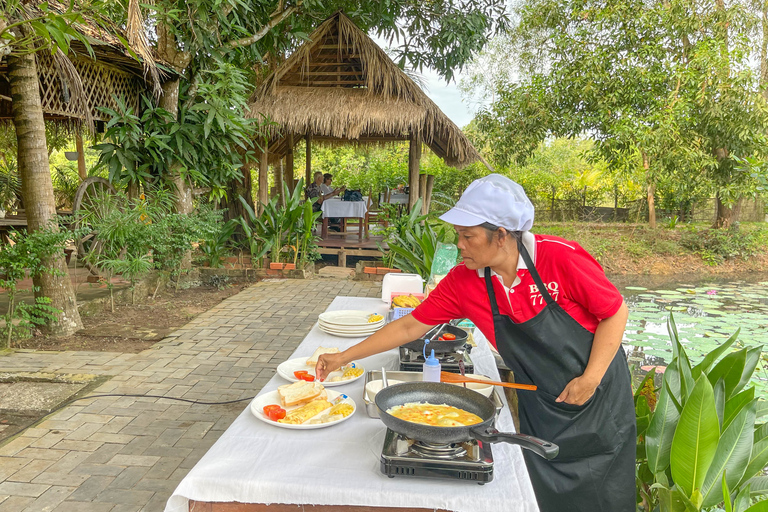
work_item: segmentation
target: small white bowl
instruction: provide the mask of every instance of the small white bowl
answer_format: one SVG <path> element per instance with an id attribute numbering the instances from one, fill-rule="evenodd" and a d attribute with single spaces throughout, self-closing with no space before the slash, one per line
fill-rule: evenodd
<path id="1" fill-rule="evenodd" d="M 373 380 L 367 383 L 365 387 L 365 390 L 367 398 L 370 402 L 373 402 L 376 394 L 383 388 L 382 380 L 378 379 L 379 380 Z M 392 385 L 404 382 L 402 381 L 392 379 L 388 379 L 388 384 Z"/>
<path id="2" fill-rule="evenodd" d="M 467 388 L 477 392 L 489 398 L 493 391 L 494 386 L 478 383 L 474 383 L 468 382 L 466 383 L 452 383 L 453 385 L 462 386 L 465 384 Z M 491 379 L 483 375 L 467 374 L 466 376 L 474 379 L 481 380 L 491 380 Z"/>

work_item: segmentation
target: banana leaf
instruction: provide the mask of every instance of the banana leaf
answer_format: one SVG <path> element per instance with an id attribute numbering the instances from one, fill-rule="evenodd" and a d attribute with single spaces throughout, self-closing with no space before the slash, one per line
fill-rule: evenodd
<path id="1" fill-rule="evenodd" d="M 705 477 L 701 491 L 704 497 L 703 506 L 708 507 L 713 506 L 721 501 L 720 483 L 722 479 L 722 474 L 725 470 L 728 486 L 733 487 L 741 480 L 750 458 L 753 444 L 753 435 L 756 403 L 754 399 L 742 407 L 720 437 L 714 457 Z"/>
<path id="2" fill-rule="evenodd" d="M 714 392 L 710 381 L 700 376 L 683 408 L 673 439 L 670 458 L 670 466 L 674 482 L 687 497 L 692 497 L 695 490 L 701 489 L 708 469 L 714 457 L 719 437 L 719 424 L 715 407 Z"/>
<path id="3" fill-rule="evenodd" d="M 727 428 L 730 423 L 742 408 L 747 404 L 754 400 L 755 389 L 752 387 L 744 391 L 735 395 L 726 402 L 725 409 L 725 417 L 723 429 Z"/>
<path id="4" fill-rule="evenodd" d="M 737 352 L 732 353 L 723 358 L 709 373 L 707 377 L 712 384 L 716 383 L 718 379 L 722 378 L 725 382 L 726 396 L 730 398 L 740 381 L 745 368 L 747 349 L 743 349 Z"/>
<path id="5" fill-rule="evenodd" d="M 711 367 L 720 356 L 727 351 L 736 340 L 740 332 L 740 328 L 738 328 L 734 334 L 725 342 L 721 345 L 706 355 L 702 361 L 692 369 L 692 375 L 696 380 L 703 373 L 707 373 Z"/>
<path id="6" fill-rule="evenodd" d="M 646 433 L 645 443 L 649 469 L 655 474 L 666 470 L 670 463 L 670 452 L 676 427 L 681 414 L 671 399 L 671 392 L 665 376 L 655 409 Z"/>

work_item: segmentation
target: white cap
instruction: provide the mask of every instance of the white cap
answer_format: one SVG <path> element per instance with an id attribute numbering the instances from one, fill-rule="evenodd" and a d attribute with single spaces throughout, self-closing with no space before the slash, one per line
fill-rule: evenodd
<path id="1" fill-rule="evenodd" d="M 487 222 L 510 231 L 529 231 L 532 227 L 534 216 L 534 208 L 521 186 L 510 179 L 499 174 L 490 174 L 471 183 L 466 189 L 454 207 L 439 218 L 444 221 L 459 226 L 476 226 Z"/>

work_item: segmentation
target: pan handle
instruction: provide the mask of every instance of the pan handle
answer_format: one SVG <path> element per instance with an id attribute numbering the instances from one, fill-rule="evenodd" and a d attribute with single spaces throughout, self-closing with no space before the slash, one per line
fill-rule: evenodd
<path id="1" fill-rule="evenodd" d="M 486 429 L 474 429 L 470 430 L 470 434 L 475 438 L 486 443 L 492 443 L 503 442 L 520 445 L 521 447 L 532 451 L 538 455 L 548 460 L 555 458 L 559 452 L 559 447 L 555 444 L 530 435 L 505 433 L 500 432 L 494 428 L 488 428 Z"/>

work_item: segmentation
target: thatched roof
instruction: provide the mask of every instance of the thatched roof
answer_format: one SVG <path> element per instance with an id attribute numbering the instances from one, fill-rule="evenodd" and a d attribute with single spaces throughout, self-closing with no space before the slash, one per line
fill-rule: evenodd
<path id="1" fill-rule="evenodd" d="M 310 132 L 317 141 L 363 143 L 408 140 L 410 133 L 418 134 L 427 145 L 451 166 L 462 167 L 480 159 L 479 154 L 462 132 L 390 58 L 374 41 L 341 12 L 337 12 L 318 27 L 304 44 L 262 83 L 252 98 L 250 116 L 256 118 L 266 117 L 278 124 L 271 128 L 273 139 L 269 148 L 271 162 L 281 158 L 287 151 L 284 135 L 292 132 L 295 141 Z"/>
<path id="2" fill-rule="evenodd" d="M 69 59 L 80 78 L 91 118 L 95 120 L 106 120 L 96 107 L 116 108 L 115 97 L 121 98 L 137 112 L 140 107 L 139 99 L 141 94 L 150 92 L 151 85 L 144 66 L 125 46 L 126 34 L 117 26 L 103 26 L 106 21 L 100 23 L 83 16 L 82 21 L 74 25 L 75 30 L 86 36 L 91 47 L 92 57 L 80 41 L 71 41 Z M 43 110 L 46 119 L 67 124 L 71 122 L 77 124 L 88 117 L 81 103 L 70 97 L 72 89 L 64 86 L 66 81 L 49 52 L 38 52 L 37 59 Z M 11 119 L 10 85 L 6 77 L 8 66 L 7 57 L 0 60 L 0 120 Z M 68 5 L 58 0 L 47 0 L 49 9 L 62 13 L 67 12 Z M 157 59 L 153 59 L 163 70 L 163 78 L 172 77 L 175 73 L 170 66 Z M 30 5 L 34 8 L 41 0 L 33 0 Z"/>

